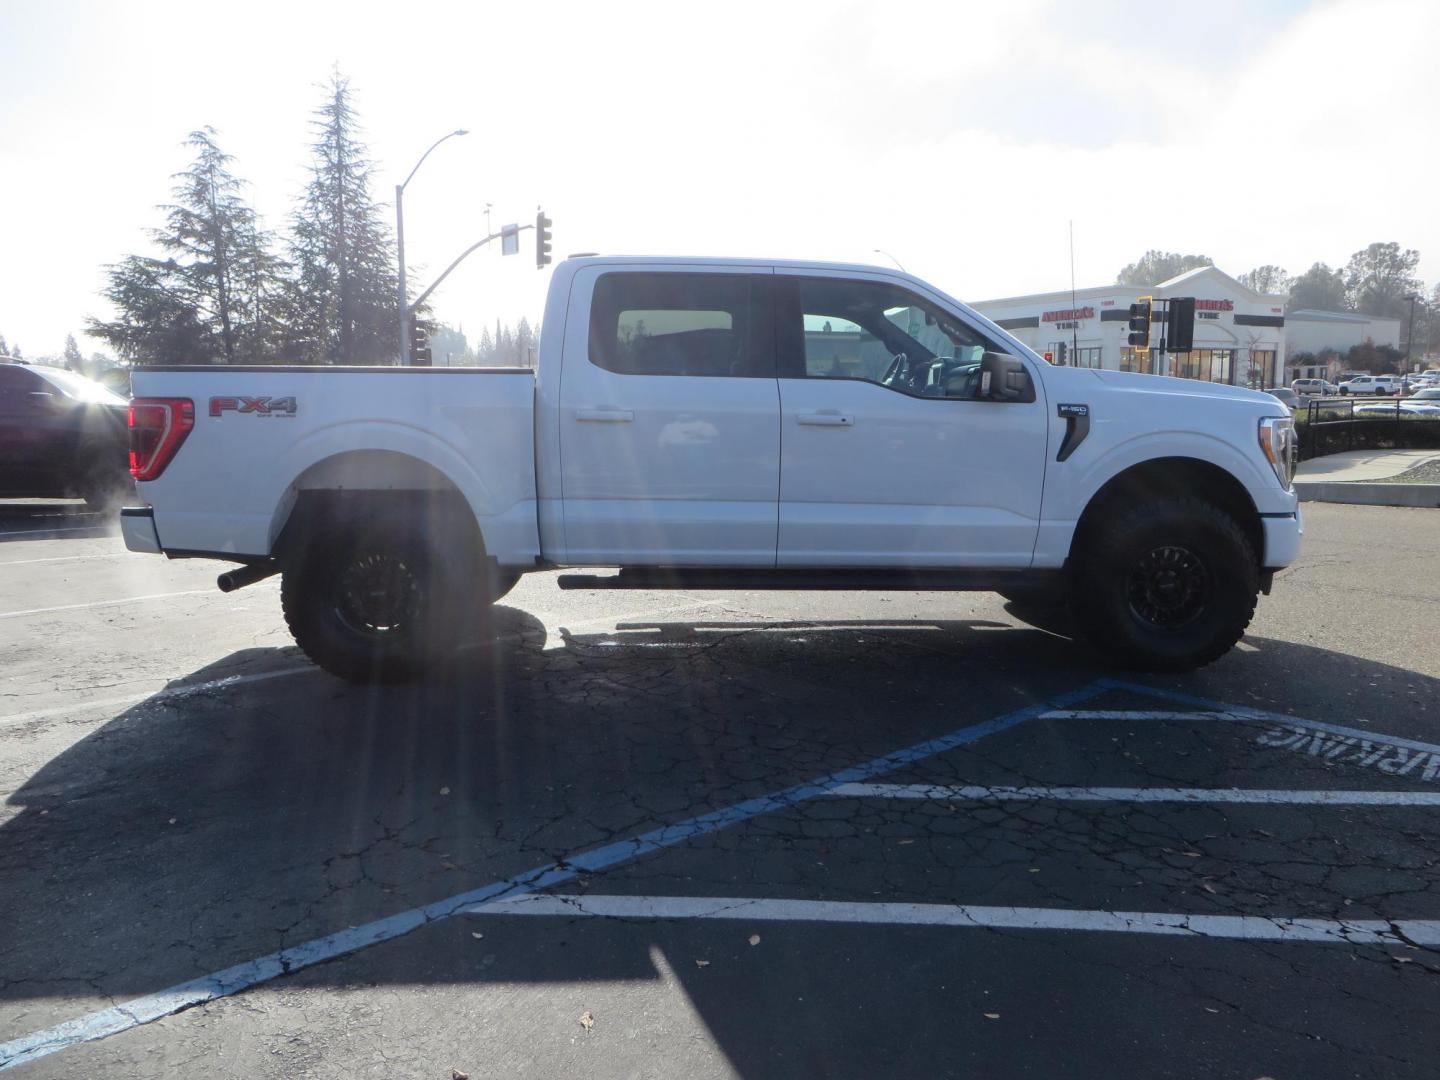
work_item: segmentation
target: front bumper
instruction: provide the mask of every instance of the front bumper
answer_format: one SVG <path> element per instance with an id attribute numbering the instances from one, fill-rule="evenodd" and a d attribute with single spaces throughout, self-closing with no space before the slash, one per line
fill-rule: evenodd
<path id="1" fill-rule="evenodd" d="M 1290 564 L 1298 555 L 1304 530 L 1302 514 L 1298 507 L 1293 514 L 1263 516 L 1262 520 L 1264 528 L 1265 548 L 1262 566 L 1268 570 L 1277 570 Z"/>
<path id="2" fill-rule="evenodd" d="M 155 526 L 152 507 L 123 507 L 120 512 L 120 520 L 121 532 L 127 549 L 137 552 L 158 554 L 163 553 Z"/>

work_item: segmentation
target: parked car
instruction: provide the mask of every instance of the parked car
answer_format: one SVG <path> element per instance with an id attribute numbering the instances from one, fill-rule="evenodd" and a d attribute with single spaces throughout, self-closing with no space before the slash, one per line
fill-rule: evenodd
<path id="1" fill-rule="evenodd" d="M 1410 397 L 1398 400 L 1394 403 L 1383 403 L 1357 404 L 1353 409 L 1355 416 L 1396 416 L 1405 414 L 1431 416 L 1440 415 L 1440 387 L 1421 388 Z"/>
<path id="2" fill-rule="evenodd" d="M 299 646 L 325 670 L 355 680 L 410 677 L 454 663 L 457 628 L 483 627 L 491 607 L 526 571 L 563 566 L 622 568 L 618 574 L 562 574 L 562 589 L 980 589 L 1008 596 L 1042 590 L 1068 598 L 1080 632 L 1113 662 L 1151 670 L 1187 670 L 1221 657 L 1240 637 L 1275 572 L 1296 558 L 1302 531 L 1294 474 L 1294 420 L 1276 398 L 1247 388 L 1142 374 L 1051 365 L 996 324 L 922 280 L 888 268 L 763 260 L 579 257 L 558 264 L 551 279 L 536 370 L 384 367 L 144 367 L 133 371 L 132 442 L 141 505 L 122 510 L 121 529 L 130 550 L 240 562 L 216 582 L 227 591 L 280 572 L 282 609 Z M 842 336 L 810 329 L 842 318 L 858 330 Z"/>
<path id="3" fill-rule="evenodd" d="M 1299 394 L 1293 389 L 1281 387 L 1268 389 L 1264 391 L 1283 403 L 1293 413 L 1300 403 Z"/>
<path id="4" fill-rule="evenodd" d="M 1322 378 L 1303 378 L 1292 381 L 1290 387 L 1296 394 L 1307 397 L 1321 397 L 1330 396 L 1336 393 L 1335 385 Z"/>
<path id="5" fill-rule="evenodd" d="M 82 497 L 94 509 L 108 509 L 120 504 L 133 490 L 128 471 L 127 401 L 97 383 L 62 369 L 4 359 L 0 364 L 0 497 Z"/>
<path id="6" fill-rule="evenodd" d="M 1400 392 L 1400 380 L 1398 376 L 1390 375 L 1360 375 L 1339 384 L 1338 390 L 1341 395 L 1378 396 L 1389 396 Z"/>

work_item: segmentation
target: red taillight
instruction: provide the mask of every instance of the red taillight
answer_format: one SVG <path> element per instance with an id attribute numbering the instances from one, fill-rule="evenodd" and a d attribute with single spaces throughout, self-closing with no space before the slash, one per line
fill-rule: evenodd
<path id="1" fill-rule="evenodd" d="M 129 458 L 131 476 L 138 481 L 154 480 L 162 473 L 194 426 L 194 407 L 191 399 L 171 398 L 137 398 L 130 403 L 128 417 L 130 445 Z"/>

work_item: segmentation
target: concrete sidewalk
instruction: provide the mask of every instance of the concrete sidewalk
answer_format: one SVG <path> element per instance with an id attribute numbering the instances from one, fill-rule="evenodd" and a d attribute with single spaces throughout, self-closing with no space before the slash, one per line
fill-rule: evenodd
<path id="1" fill-rule="evenodd" d="M 1379 481 L 1399 475 L 1414 467 L 1433 460 L 1440 460 L 1440 450 L 1392 450 L 1388 451 L 1358 450 L 1328 455 L 1300 463 L 1296 473 L 1296 482 L 1334 481 L 1338 482 Z"/>
<path id="2" fill-rule="evenodd" d="M 1420 465 L 1440 461 L 1440 450 L 1400 450 L 1396 451 L 1348 451 L 1305 461 L 1298 466 L 1295 478 L 1295 488 L 1301 500 L 1359 504 L 1423 507 L 1440 507 L 1440 483 L 1386 482 Z"/>

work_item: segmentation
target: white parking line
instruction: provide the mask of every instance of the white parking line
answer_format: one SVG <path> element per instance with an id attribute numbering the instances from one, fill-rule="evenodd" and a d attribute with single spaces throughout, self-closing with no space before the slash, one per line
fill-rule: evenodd
<path id="1" fill-rule="evenodd" d="M 0 1072 L 84 1042 L 108 1037 L 206 1002 L 217 1000 L 298 971 L 401 937 L 499 897 L 564 884 L 585 873 L 599 873 L 700 837 L 815 798 L 837 783 L 867 780 L 1023 724 L 1048 707 L 1043 705 L 1024 708 L 823 776 L 584 851 L 463 893 L 306 941 L 154 993 L 84 1015 L 0 1044 Z M 1059 696 L 1066 705 L 1084 700 L 1100 692 L 1093 684 Z"/>
<path id="2" fill-rule="evenodd" d="M 227 676 L 188 685 L 171 686 L 167 685 L 150 692 L 100 700 L 91 700 L 27 712 L 0 718 L 0 727 L 14 726 L 62 715 L 82 713 L 89 710 L 128 707 L 145 702 L 163 703 L 206 692 L 275 679 L 301 673 L 318 671 L 313 666 L 305 665 L 243 675 Z"/>
<path id="3" fill-rule="evenodd" d="M 0 532 L 0 537 L 17 536 L 28 536 L 40 538 L 56 534 L 85 531 L 86 532 L 94 532 L 101 531 L 103 535 L 111 535 L 105 525 L 93 525 L 91 526 L 64 527 L 30 530 L 16 530 Z"/>
<path id="4" fill-rule="evenodd" d="M 0 612 L 0 619 L 14 618 L 67 611 L 116 606 L 132 603 L 197 595 L 218 594 L 218 589 L 212 587 L 205 589 L 184 591 L 160 594 L 152 594 L 113 600 L 97 601 L 35 609 L 4 612 Z"/>
<path id="5" fill-rule="evenodd" d="M 109 552 L 86 555 L 78 555 L 7 561 L 0 561 L 0 567 L 28 565 L 107 558 L 116 558 L 133 554 L 128 551 Z"/>
<path id="6" fill-rule="evenodd" d="M 827 793 L 835 797 L 878 798 L 945 801 L 1035 801 L 1193 803 L 1402 806 L 1440 806 L 1440 793 L 1412 791 L 1240 789 L 1233 788 L 1215 789 L 1147 787 L 1072 787 L 891 784 L 850 783 L 841 785 Z"/>
<path id="7" fill-rule="evenodd" d="M 470 915 L 526 915 L 541 916 L 844 923 L 867 925 L 908 925 L 1021 930 L 1091 931 L 1273 941 L 1396 946 L 1440 944 L 1440 920 L 1335 920 L 1299 917 L 1272 917 L 939 904 L 665 896 L 564 895 L 531 893 L 478 903 L 463 910 Z"/>

